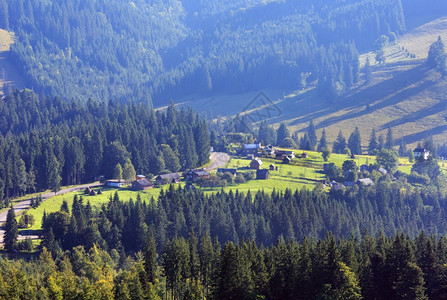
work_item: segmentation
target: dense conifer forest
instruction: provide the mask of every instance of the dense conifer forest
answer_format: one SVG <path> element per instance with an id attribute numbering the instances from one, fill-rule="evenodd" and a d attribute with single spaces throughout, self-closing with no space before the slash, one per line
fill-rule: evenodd
<path id="1" fill-rule="evenodd" d="M 98 99 L 117 99 L 129 101 L 164 103 L 171 98 L 195 93 L 208 94 L 212 92 L 234 92 L 270 88 L 297 88 L 303 76 L 309 77 L 309 82 L 319 78 L 321 91 L 332 98 L 350 88 L 359 78 L 358 49 L 369 49 L 380 35 L 400 36 L 405 30 L 405 19 L 401 0 L 297 1 L 171 1 L 142 1 L 66 0 L 56 1 L 0 0 L 0 28 L 14 31 L 17 39 L 11 50 L 10 58 L 21 70 L 28 87 L 51 96 L 61 96 L 84 100 L 90 97 Z"/>
<path id="2" fill-rule="evenodd" d="M 250 143 L 255 139 L 261 143 L 324 152 L 362 154 L 359 129 L 355 128 L 347 140 L 341 132 L 335 141 L 327 141 L 324 130 L 319 140 L 312 120 L 304 136 L 292 135 L 284 123 L 275 129 L 264 122 L 253 131 L 246 115 L 215 124 L 190 109 L 175 108 L 171 98 L 188 95 L 238 92 L 269 88 L 296 89 L 316 80 L 321 99 L 333 100 L 355 85 L 360 77 L 359 51 L 370 50 L 382 34 L 392 41 L 422 16 L 447 14 L 447 2 L 443 0 L 309 0 L 297 1 L 253 0 L 127 1 L 115 0 L 0 0 L 0 28 L 14 32 L 16 39 L 7 58 L 19 67 L 29 89 L 19 90 L 7 86 L 0 102 L 0 209 L 7 209 L 13 197 L 49 189 L 57 193 L 61 186 L 91 182 L 99 177 L 114 178 L 117 172 L 150 175 L 182 171 L 204 165 L 209 161 L 210 147 L 223 152 L 229 143 Z M 397 170 L 397 154 L 393 152 L 391 127 L 385 140 L 371 133 L 368 151 L 383 165 L 393 158 L 391 176 L 378 176 L 373 186 L 357 185 L 340 190 L 329 190 L 318 184 L 312 189 L 240 192 L 223 190 L 211 193 L 172 186 L 162 191 L 156 200 L 120 199 L 118 192 L 101 206 L 94 206 L 84 198 L 76 196 L 71 207 L 64 200 L 59 211 L 44 214 L 42 222 L 42 243 L 34 253 L 31 239 L 17 244 L 18 224 L 14 211 L 10 208 L 5 226 L 4 248 L 0 253 L 0 299 L 447 299 L 447 207 L 446 180 L 434 158 L 416 160 L 409 176 Z M 329 180 L 348 178 L 350 171 L 349 160 L 341 169 L 332 164 L 326 173 Z M 434 154 L 435 146 L 429 138 L 423 145 Z M 409 151 L 402 144 L 398 152 L 405 156 Z M 154 110 L 154 104 L 166 104 L 166 109 Z M 28 246 L 30 251 L 14 252 L 18 248 Z M 428 61 L 437 54 L 434 46 Z M 445 144 L 437 150 L 445 152 Z"/>
<path id="3" fill-rule="evenodd" d="M 98 176 L 103 175 L 107 178 L 113 178 L 113 168 L 119 164 L 122 168 L 133 167 L 138 174 L 154 174 L 175 172 L 203 165 L 209 161 L 210 135 L 206 120 L 190 110 L 178 110 L 172 104 L 164 111 L 156 111 L 146 104 L 123 104 L 118 101 L 101 102 L 89 100 L 85 103 L 73 100 L 65 101 L 58 97 L 40 97 L 28 90 L 15 90 L 0 101 L 0 198 L 2 207 L 6 204 L 3 200 L 26 193 L 42 191 L 48 189 L 57 191 L 61 185 L 70 185 L 93 181 Z"/>

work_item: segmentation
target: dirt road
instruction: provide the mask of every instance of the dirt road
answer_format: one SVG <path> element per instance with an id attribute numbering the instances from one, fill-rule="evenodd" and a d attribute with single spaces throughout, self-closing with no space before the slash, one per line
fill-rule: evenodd
<path id="1" fill-rule="evenodd" d="M 25 210 L 29 209 L 31 201 L 31 197 L 30 199 L 24 200 L 14 204 L 13 206 L 16 216 L 20 214 Z M 94 187 L 99 186 L 96 184 L 88 184 L 64 189 L 62 189 L 56 194 L 59 195 L 76 191 L 82 190 L 88 187 Z M 3 226 L 5 221 L 6 221 L 8 210 L 6 210 L 0 213 L 0 226 L 2 226 L 0 229 L 0 244 L 3 244 L 3 239 L 4 233 Z M 42 194 L 42 197 L 44 201 L 49 198 L 50 198 L 56 195 L 52 192 L 48 193 Z M 36 240 L 39 236 L 31 235 L 25 236 L 19 235 L 18 239 L 20 240 L 28 237 Z"/>
<path id="2" fill-rule="evenodd" d="M 222 152 L 212 152 L 210 156 L 211 164 L 207 167 L 205 169 L 206 171 L 210 171 L 226 165 L 230 158 L 231 157 L 227 154 Z"/>

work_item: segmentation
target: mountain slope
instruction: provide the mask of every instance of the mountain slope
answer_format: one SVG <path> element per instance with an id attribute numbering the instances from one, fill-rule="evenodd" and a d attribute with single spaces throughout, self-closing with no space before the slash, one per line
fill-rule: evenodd
<path id="1" fill-rule="evenodd" d="M 447 41 L 447 18 L 440 18 L 413 30 L 399 39 L 395 45 L 389 46 L 386 50 L 387 63 L 379 65 L 374 62 L 372 53 L 361 55 L 360 59 L 363 64 L 369 54 L 372 64 L 372 82 L 367 85 L 363 79 L 351 91 L 331 102 L 317 91 L 315 81 L 308 89 L 286 93 L 281 90 L 263 90 L 273 103 L 270 107 L 281 112 L 262 118 L 277 126 L 282 122 L 286 122 L 292 132 L 297 131 L 302 136 L 312 118 L 319 136 L 325 127 L 329 142 L 334 141 L 339 131 L 347 138 L 356 126 L 360 128 L 364 150 L 367 146 L 372 129 L 385 138 L 388 127 L 392 128 L 396 146 L 403 139 L 405 143 L 414 146 L 420 141 L 431 135 L 434 137 L 435 141 L 443 143 L 447 138 L 447 80 L 442 80 L 437 72 L 428 68 L 424 63 L 430 45 L 440 35 Z M 201 99 L 186 98 L 179 100 L 184 104 L 191 105 L 196 109 L 212 114 L 215 118 L 240 114 L 247 114 L 245 108 L 255 97 L 257 92 L 233 95 L 229 94 Z M 258 113 L 263 113 L 265 106 L 249 112 L 254 120 L 258 120 Z M 406 51 L 401 49 L 401 45 L 411 53 L 416 53 L 416 59 L 407 57 Z"/>

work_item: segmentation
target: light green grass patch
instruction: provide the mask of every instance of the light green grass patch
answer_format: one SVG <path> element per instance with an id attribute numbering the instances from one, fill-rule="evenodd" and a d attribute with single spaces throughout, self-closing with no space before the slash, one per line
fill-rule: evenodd
<path id="1" fill-rule="evenodd" d="M 86 204 L 89 200 L 92 207 L 99 207 L 103 204 L 109 202 L 110 197 L 114 196 L 117 191 L 120 201 L 128 201 L 131 199 L 136 200 L 138 195 L 140 195 L 141 200 L 147 202 L 153 197 L 156 201 L 162 188 L 157 188 L 141 191 L 135 191 L 125 188 L 120 189 L 112 188 L 106 188 L 101 188 L 104 194 L 93 196 L 85 195 L 83 191 L 74 192 L 61 195 L 57 195 L 44 201 L 39 207 L 28 211 L 28 214 L 33 215 L 35 219 L 35 223 L 32 227 L 28 228 L 34 230 L 41 229 L 42 223 L 42 219 L 44 212 L 48 213 L 55 212 L 59 210 L 64 200 L 67 202 L 70 209 L 72 205 L 74 196 L 77 195 L 83 198 L 83 203 Z M 185 184 L 181 183 L 180 184 L 176 184 L 176 186 L 182 186 Z M 164 186 L 163 189 L 167 189 L 170 186 Z"/>

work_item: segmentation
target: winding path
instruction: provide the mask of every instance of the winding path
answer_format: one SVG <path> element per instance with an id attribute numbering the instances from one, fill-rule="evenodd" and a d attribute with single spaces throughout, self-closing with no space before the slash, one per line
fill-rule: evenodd
<path id="1" fill-rule="evenodd" d="M 227 153 L 219 152 L 212 152 L 210 156 L 211 163 L 209 166 L 205 168 L 206 171 L 210 171 L 224 166 L 226 165 L 230 158 L 230 157 Z"/>

